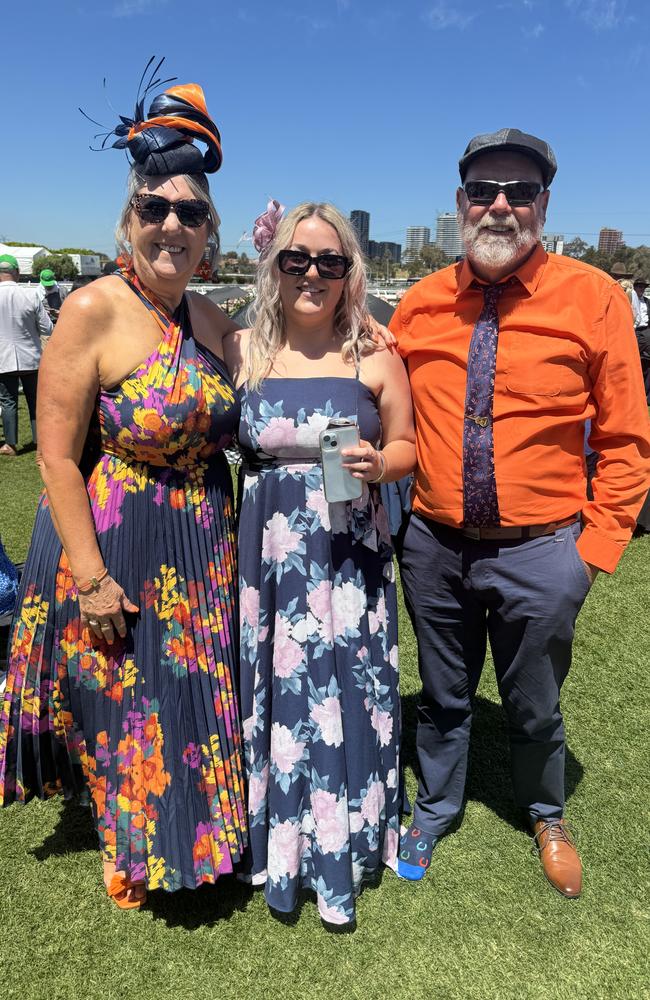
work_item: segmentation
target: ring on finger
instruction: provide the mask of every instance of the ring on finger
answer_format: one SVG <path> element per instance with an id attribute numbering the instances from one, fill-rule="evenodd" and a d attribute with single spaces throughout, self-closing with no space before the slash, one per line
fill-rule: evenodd
<path id="1" fill-rule="evenodd" d="M 98 620 L 88 619 L 87 624 L 92 626 L 95 627 L 99 625 L 99 621 Z"/>
<path id="2" fill-rule="evenodd" d="M 112 625 L 109 623 L 105 623 L 100 626 L 101 630 L 106 631 L 112 629 Z"/>

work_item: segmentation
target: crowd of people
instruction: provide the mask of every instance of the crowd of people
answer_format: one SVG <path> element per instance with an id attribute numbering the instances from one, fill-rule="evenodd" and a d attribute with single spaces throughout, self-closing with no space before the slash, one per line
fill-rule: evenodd
<path id="1" fill-rule="evenodd" d="M 18 405 L 19 383 L 22 387 L 31 421 L 32 443 L 36 446 L 36 403 L 39 365 L 44 345 L 51 334 L 58 319 L 62 304 L 68 294 L 87 285 L 96 278 L 79 274 L 72 282 L 69 290 L 58 282 L 55 271 L 45 267 L 40 273 L 37 287 L 20 284 L 20 271 L 17 257 L 4 253 L 0 257 L 0 405 L 4 442 L 0 448 L 0 456 L 15 457 L 18 450 Z M 109 274 L 118 269 L 115 262 L 108 261 L 102 270 L 103 274 Z"/>
<path id="2" fill-rule="evenodd" d="M 559 693 L 569 670 L 576 618 L 597 573 L 615 572 L 650 484 L 650 428 L 630 301 L 615 279 L 578 261 L 547 254 L 539 243 L 557 163 L 548 142 L 511 128 L 472 138 L 461 158 L 457 205 L 467 258 L 427 277 L 404 295 L 387 332 L 367 317 L 364 261 L 350 223 L 330 203 L 303 203 L 282 216 L 275 206 L 261 218 L 255 318 L 242 331 L 209 300 L 186 287 L 219 220 L 207 180 L 221 165 L 221 138 L 198 85 L 171 86 L 115 132 L 133 159 L 117 235 L 124 268 L 66 297 L 41 361 L 39 347 L 44 308 L 33 304 L 32 355 L 8 359 L 13 373 L 38 370 L 39 462 L 44 484 L 11 632 L 6 691 L 0 717 L 0 805 L 52 794 L 90 794 L 107 892 L 121 909 L 141 908 L 149 891 L 197 887 L 230 873 L 261 887 L 272 909 L 291 913 L 303 888 L 312 891 L 325 924 L 352 925 L 358 893 L 385 865 L 403 879 L 419 882 L 431 865 L 433 848 L 462 808 L 472 708 L 489 639 L 510 736 L 513 787 L 550 884 L 567 898 L 580 895 L 583 869 L 564 811 L 564 728 Z M 381 484 L 403 481 L 414 471 L 412 509 L 399 552 L 404 595 L 417 635 L 422 686 L 417 725 L 419 784 L 412 825 L 405 827 L 395 568 Z M 344 425 L 358 428 L 358 443 L 344 450 L 343 474 L 358 483 L 357 499 L 329 501 L 324 490 L 321 433 Z M 237 515 L 225 449 L 236 436 L 243 457 Z M 597 460 L 588 500 L 584 450 L 585 423 Z M 10 407 L 4 436 L 16 448 Z"/>

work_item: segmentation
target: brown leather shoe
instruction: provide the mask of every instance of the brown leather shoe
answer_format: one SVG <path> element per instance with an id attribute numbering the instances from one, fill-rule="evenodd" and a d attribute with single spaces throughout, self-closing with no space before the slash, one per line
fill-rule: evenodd
<path id="1" fill-rule="evenodd" d="M 6 443 L 0 447 L 0 455 L 11 457 L 15 457 L 17 455 L 17 451 L 9 444 Z"/>
<path id="2" fill-rule="evenodd" d="M 533 826 L 535 847 L 539 853 L 545 875 L 548 880 L 560 893 L 569 898 L 579 897 L 582 886 L 582 865 L 571 832 L 563 819 L 537 820 Z"/>

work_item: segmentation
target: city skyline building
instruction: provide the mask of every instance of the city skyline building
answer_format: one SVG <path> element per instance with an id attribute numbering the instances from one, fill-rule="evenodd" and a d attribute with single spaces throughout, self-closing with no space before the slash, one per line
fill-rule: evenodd
<path id="1" fill-rule="evenodd" d="M 612 255 L 623 243 L 623 231 L 604 227 L 599 231 L 598 251 L 607 255 Z"/>
<path id="2" fill-rule="evenodd" d="M 368 242 L 368 255 L 370 259 L 377 260 L 383 260 L 387 253 L 394 263 L 400 263 L 402 254 L 402 246 L 398 243 L 387 241 L 375 241 L 371 239 Z"/>
<path id="3" fill-rule="evenodd" d="M 423 226 L 411 226 L 406 229 L 406 236 L 404 252 L 402 256 L 404 263 L 409 263 L 417 257 L 423 247 L 431 242 L 431 231 L 429 227 Z"/>
<path id="4" fill-rule="evenodd" d="M 554 253 L 560 255 L 564 254 L 563 253 L 565 239 L 563 234 L 550 234 L 543 233 L 541 237 L 541 242 L 544 249 L 547 253 Z"/>
<path id="5" fill-rule="evenodd" d="M 369 233 L 370 221 L 370 213 L 364 210 L 352 210 L 350 214 L 350 221 L 356 232 L 362 252 L 366 257 L 368 254 Z"/>
<path id="6" fill-rule="evenodd" d="M 453 261 L 456 257 L 465 255 L 465 250 L 463 241 L 458 224 L 456 213 L 447 212 L 438 214 L 436 225 L 436 245 L 445 253 L 446 257 Z"/>

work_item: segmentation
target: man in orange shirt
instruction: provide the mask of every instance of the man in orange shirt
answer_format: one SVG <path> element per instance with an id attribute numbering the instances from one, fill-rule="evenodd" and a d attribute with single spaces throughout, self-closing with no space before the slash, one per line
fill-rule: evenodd
<path id="1" fill-rule="evenodd" d="M 421 774 L 413 824 L 402 840 L 398 872 L 413 881 L 425 875 L 435 842 L 448 828 L 462 807 L 471 719 L 471 703 L 479 681 L 489 636 L 499 689 L 509 724 L 514 795 L 529 819 L 547 879 L 566 897 L 579 896 L 582 882 L 581 863 L 564 817 L 564 731 L 558 696 L 570 665 L 575 620 L 597 572 L 613 572 L 631 535 L 650 480 L 650 429 L 629 303 L 621 288 L 607 275 L 576 260 L 547 254 L 539 244 L 557 160 L 547 142 L 511 128 L 472 139 L 459 163 L 462 186 L 457 190 L 457 207 L 467 258 L 424 279 L 404 296 L 390 324 L 408 368 L 416 418 L 417 469 L 411 521 L 404 542 L 402 578 L 418 638 L 422 691 L 418 714 L 417 747 Z M 591 502 L 586 498 L 584 426 L 591 419 L 590 445 L 599 455 Z"/>

